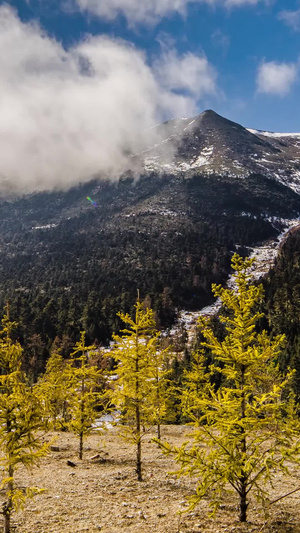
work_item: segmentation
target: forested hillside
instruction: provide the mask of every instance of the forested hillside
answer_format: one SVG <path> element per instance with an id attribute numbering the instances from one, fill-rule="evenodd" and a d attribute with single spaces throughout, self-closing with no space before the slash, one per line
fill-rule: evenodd
<path id="1" fill-rule="evenodd" d="M 0 266 L 1 274 L 0 283 L 1 307 L 9 299 L 12 317 L 18 321 L 18 339 L 28 347 L 28 358 L 38 359 L 43 366 L 53 339 L 67 346 L 75 342 L 81 329 L 86 329 L 88 342 L 106 343 L 119 326 L 116 311 L 128 312 L 132 310 L 139 289 L 142 300 L 146 298 L 156 312 L 162 326 L 170 325 L 174 321 L 178 308 L 199 309 L 212 300 L 211 283 L 224 283 L 228 275 L 231 257 L 238 245 L 239 253 L 248 254 L 248 247 L 268 238 L 276 236 L 282 225 L 278 217 L 294 217 L 300 210 L 300 200 L 298 195 L 283 185 L 259 175 L 252 175 L 246 179 L 212 176 L 176 177 L 169 175 L 158 176 L 153 174 L 134 181 L 133 177 L 128 176 L 115 183 L 95 181 L 64 192 L 42 193 L 2 202 L 0 206 Z M 96 206 L 87 201 L 87 196 L 91 197 Z"/>
<path id="2" fill-rule="evenodd" d="M 299 228 L 295 228 L 283 243 L 279 254 L 274 266 L 270 271 L 264 282 L 265 296 L 265 302 L 263 310 L 266 312 L 267 324 L 273 334 L 284 333 L 287 339 L 286 346 L 281 356 L 280 361 L 281 366 L 285 369 L 289 366 L 297 371 L 294 382 L 294 388 L 299 398 L 300 392 L 300 233 Z"/>

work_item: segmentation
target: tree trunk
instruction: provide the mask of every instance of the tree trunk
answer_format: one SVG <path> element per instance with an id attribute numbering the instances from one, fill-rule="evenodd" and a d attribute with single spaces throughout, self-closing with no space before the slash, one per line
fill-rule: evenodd
<path id="1" fill-rule="evenodd" d="M 83 454 L 83 432 L 84 418 L 85 405 L 84 394 L 84 390 L 85 386 L 84 379 L 82 379 L 81 388 L 81 392 L 82 396 L 80 404 L 80 420 L 81 428 L 79 436 L 79 459 L 82 460 Z"/>
<path id="2" fill-rule="evenodd" d="M 240 511 L 239 518 L 240 522 L 246 522 L 247 518 L 247 507 L 248 507 L 246 490 L 246 486 L 245 484 L 242 488 L 240 495 Z"/>
<path id="3" fill-rule="evenodd" d="M 157 439 L 160 440 L 161 438 L 161 426 L 159 422 L 157 424 Z"/>
<path id="4" fill-rule="evenodd" d="M 4 530 L 3 528 L 4 533 L 11 533 L 11 520 L 12 502 L 10 497 L 3 505 L 3 509 L 4 523 Z"/>
<path id="5" fill-rule="evenodd" d="M 142 481 L 142 471 L 141 464 L 142 466 L 141 457 L 141 440 L 142 439 L 138 438 L 137 445 L 136 465 L 136 469 L 138 481 Z"/>
<path id="6" fill-rule="evenodd" d="M 138 480 L 138 481 L 142 481 L 142 477 L 141 458 L 141 431 L 140 410 L 138 404 L 136 407 L 136 440 L 137 444 L 136 457 L 136 469 Z"/>
<path id="7" fill-rule="evenodd" d="M 79 454 L 79 459 L 82 460 L 83 456 L 83 432 L 80 432 L 79 439 L 79 449 L 78 456 Z"/>
<path id="8" fill-rule="evenodd" d="M 135 379 L 135 392 L 136 406 L 135 410 L 136 418 L 136 430 L 135 428 L 136 436 L 137 447 L 136 454 L 136 469 L 138 481 L 142 481 L 141 455 L 141 414 L 140 410 L 139 387 L 139 354 L 138 335 L 136 338 L 136 349 L 135 370 L 136 374 Z"/>
<path id="9" fill-rule="evenodd" d="M 7 498 L 6 503 L 5 501 L 2 508 L 2 512 L 4 517 L 4 530 L 3 528 L 4 533 L 10 533 L 11 531 L 11 514 L 13 509 L 13 505 L 12 496 L 14 488 L 14 481 L 13 483 L 14 472 L 13 467 L 10 465 L 8 468 L 8 472 L 10 479 L 7 484 L 6 493 L 8 497 Z"/>
<path id="10" fill-rule="evenodd" d="M 239 516 L 240 522 L 246 522 L 247 518 L 247 509 L 248 505 L 247 500 L 247 476 L 243 467 L 242 472 L 240 480 L 241 485 L 241 489 L 239 493 L 240 497 L 240 512 Z M 245 368 L 243 364 L 241 367 L 241 387 L 242 393 L 241 397 L 242 401 L 241 406 L 241 419 L 243 420 L 246 415 L 245 394 L 244 390 L 245 380 Z M 247 449 L 246 438 L 244 428 L 242 428 L 243 437 L 241 443 L 241 448 L 243 456 L 245 457 Z M 244 460 L 242 464 L 244 468 Z"/>

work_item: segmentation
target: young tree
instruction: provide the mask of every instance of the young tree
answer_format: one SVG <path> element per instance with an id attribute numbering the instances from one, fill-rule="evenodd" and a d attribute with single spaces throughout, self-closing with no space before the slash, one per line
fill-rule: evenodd
<path id="1" fill-rule="evenodd" d="M 154 313 L 151 309 L 145 308 L 138 300 L 135 306 L 135 319 L 131 318 L 129 314 L 117 313 L 128 328 L 121 331 L 122 335 L 113 335 L 116 346 L 111 354 L 118 362 L 116 373 L 118 378 L 115 383 L 115 387 L 111 395 L 112 402 L 121 412 L 126 426 L 122 431 L 122 435 L 132 441 L 136 446 L 136 469 L 138 480 L 142 482 L 142 440 L 152 425 L 157 424 L 160 432 L 160 425 L 165 413 L 166 392 L 166 371 L 164 367 L 164 359 L 166 355 L 166 350 L 160 352 L 158 344 L 159 334 L 156 330 Z"/>
<path id="2" fill-rule="evenodd" d="M 213 498 L 212 504 L 216 509 L 224 492 L 229 485 L 237 493 L 239 500 L 239 518 L 241 522 L 246 522 L 250 491 L 260 500 L 267 497 L 265 483 L 270 480 L 277 469 L 287 473 L 287 462 L 291 459 L 299 461 L 299 424 L 296 418 L 292 401 L 283 400 L 283 393 L 290 378 L 290 374 L 284 379 L 279 373 L 276 363 L 284 339 L 283 335 L 270 339 L 265 331 L 258 333 L 255 328 L 257 321 L 263 316 L 255 310 L 262 297 L 262 287 L 249 286 L 249 270 L 254 260 L 244 260 L 235 253 L 232 260 L 235 276 L 236 289 L 230 290 L 213 284 L 213 293 L 220 298 L 223 304 L 229 311 L 229 316 L 219 316 L 220 320 L 225 326 L 227 334 L 224 341 L 219 341 L 204 318 L 201 323 L 202 334 L 204 338 L 203 347 L 210 350 L 221 365 L 214 364 L 206 368 L 204 355 L 200 354 L 190 373 L 186 374 L 187 388 L 184 394 L 183 403 L 185 414 L 191 418 L 196 427 L 192 447 L 173 448 L 169 445 L 162 445 L 165 452 L 174 454 L 176 461 L 182 465 L 178 475 L 191 474 L 198 474 L 199 478 L 196 494 L 191 498 L 191 508 L 208 494 Z M 212 378 L 217 371 L 223 374 L 223 385 L 216 391 Z"/>
<path id="3" fill-rule="evenodd" d="M 157 438 L 161 439 L 161 424 L 166 420 L 168 405 L 174 392 L 169 376 L 171 372 L 168 367 L 168 362 L 170 355 L 169 349 L 161 349 L 159 345 L 159 333 L 156 332 L 154 336 L 154 341 L 150 356 L 150 367 L 149 372 L 150 376 L 150 391 L 148 401 L 151 406 L 151 414 L 148 423 L 157 427 Z"/>
<path id="4" fill-rule="evenodd" d="M 45 407 L 46 416 L 48 417 L 54 429 L 65 429 L 68 423 L 68 409 L 72 392 L 72 383 L 66 362 L 58 351 L 52 351 L 46 365 L 46 369 L 44 374 L 39 381 L 36 388 L 39 396 Z"/>
<path id="5" fill-rule="evenodd" d="M 27 385 L 25 375 L 21 368 L 23 351 L 19 343 L 13 341 L 11 336 L 12 330 L 16 324 L 11 322 L 9 318 L 9 309 L 7 305 L 2 324 L 2 330 L 0 334 L 0 366 L 1 370 L 0 379 L 0 461 L 5 472 L 4 479 L 2 479 L 1 488 L 5 493 L 6 499 L 2 505 L 2 511 L 4 518 L 4 533 L 11 533 L 11 517 L 13 510 L 21 506 L 27 497 L 33 496 L 38 490 L 34 488 L 28 488 L 24 491 L 17 486 L 15 479 L 15 472 L 20 465 L 30 467 L 37 463 L 39 459 L 47 453 L 48 445 L 42 442 L 42 434 L 37 432 L 44 429 L 43 414 L 40 402 L 33 388 Z"/>
<path id="6" fill-rule="evenodd" d="M 76 343 L 75 348 L 71 356 L 71 363 L 68 368 L 67 374 L 71 383 L 71 389 L 70 410 L 71 420 L 69 424 L 70 429 L 79 437 L 79 446 L 78 455 L 81 460 L 83 456 L 83 439 L 92 431 L 94 422 L 99 414 L 100 409 L 104 409 L 107 405 L 108 400 L 107 391 L 104 385 L 103 371 L 96 368 L 98 367 L 89 365 L 89 356 L 95 349 L 95 345 L 85 346 L 85 332 L 81 332 L 80 341 Z"/>
<path id="7" fill-rule="evenodd" d="M 203 396 L 208 393 L 209 394 L 211 386 L 210 377 L 211 374 L 208 374 L 208 368 L 207 361 L 202 349 L 194 353 L 189 369 L 183 371 L 183 386 L 181 392 L 181 405 L 183 413 L 188 416 L 188 419 L 197 424 L 202 414 L 203 408 L 201 404 Z"/>

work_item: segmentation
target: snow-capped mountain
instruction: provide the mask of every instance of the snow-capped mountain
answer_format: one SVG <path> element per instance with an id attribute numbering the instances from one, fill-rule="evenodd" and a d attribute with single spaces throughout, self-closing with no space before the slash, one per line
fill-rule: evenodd
<path id="1" fill-rule="evenodd" d="M 191 119 L 174 119 L 156 127 L 162 141 L 140 155 L 144 169 L 148 172 L 178 174 L 188 177 L 196 174 L 238 176 L 246 177 L 253 173 L 262 175 L 274 179 L 300 193 L 300 133 L 275 133 L 248 129 L 219 115 L 210 109 Z"/>

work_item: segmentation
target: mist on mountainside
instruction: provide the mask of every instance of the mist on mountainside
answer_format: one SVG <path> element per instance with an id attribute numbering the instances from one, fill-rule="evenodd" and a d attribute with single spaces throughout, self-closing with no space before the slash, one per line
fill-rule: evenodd
<path id="1" fill-rule="evenodd" d="M 11 7 L 3 4 L 0 8 L 0 58 L 1 72 L 0 89 L 1 93 L 0 108 L 0 192 L 28 192 L 68 188 L 96 177 L 115 180 L 130 167 L 134 167 L 132 156 L 161 141 L 160 132 L 153 126 L 171 116 L 190 116 L 196 112 L 196 101 L 202 94 L 213 93 L 215 89 L 215 75 L 205 56 L 197 56 L 190 53 L 181 57 L 173 50 L 164 51 L 150 66 L 144 54 L 129 42 L 104 36 L 88 35 L 67 50 L 58 41 L 46 34 L 36 22 L 22 22 Z"/>

